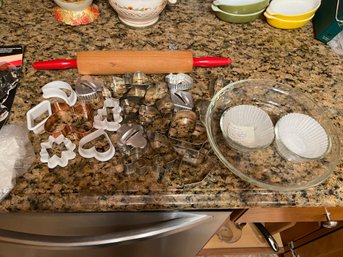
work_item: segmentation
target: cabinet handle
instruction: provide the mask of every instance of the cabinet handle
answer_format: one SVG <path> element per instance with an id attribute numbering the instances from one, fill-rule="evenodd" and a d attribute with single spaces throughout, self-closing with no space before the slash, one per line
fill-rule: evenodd
<path id="1" fill-rule="evenodd" d="M 278 252 L 279 251 L 279 247 L 278 244 L 274 238 L 264 226 L 262 223 L 254 223 L 255 225 L 262 234 L 267 242 L 274 252 Z"/>
<path id="2" fill-rule="evenodd" d="M 327 221 L 322 223 L 322 226 L 325 228 L 330 228 L 328 229 L 336 227 L 338 223 L 337 221 L 332 221 L 331 219 L 331 215 L 329 211 L 328 212 L 327 208 L 324 207 L 325 210 L 325 214 Z"/>
<path id="3" fill-rule="evenodd" d="M 161 237 L 180 232 L 192 228 L 209 219 L 213 216 L 196 214 L 188 214 L 187 216 L 162 222 L 150 227 L 110 233 L 98 235 L 82 236 L 61 236 L 43 235 L 20 232 L 0 229 L 0 242 L 2 242 L 39 247 L 52 247 L 57 248 L 76 247 L 95 246 L 120 243 L 151 238 Z"/>
<path id="4" fill-rule="evenodd" d="M 300 256 L 297 252 L 296 254 L 294 243 L 292 240 L 289 244 L 290 252 L 291 250 L 292 257 L 300 257 Z"/>

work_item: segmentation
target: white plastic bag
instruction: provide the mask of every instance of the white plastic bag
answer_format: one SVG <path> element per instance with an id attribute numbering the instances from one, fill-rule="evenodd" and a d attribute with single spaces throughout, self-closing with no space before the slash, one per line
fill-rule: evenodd
<path id="1" fill-rule="evenodd" d="M 33 147 L 28 137 L 28 130 L 24 126 L 11 124 L 3 126 L 0 132 L 0 202 L 11 190 L 15 184 L 15 178 L 25 173 L 29 169 L 33 162 L 35 158 Z"/>

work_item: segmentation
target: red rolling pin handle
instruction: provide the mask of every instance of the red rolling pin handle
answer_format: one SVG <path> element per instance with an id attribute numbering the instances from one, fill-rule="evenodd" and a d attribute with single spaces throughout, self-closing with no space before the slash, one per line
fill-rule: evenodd
<path id="1" fill-rule="evenodd" d="M 73 68 L 77 68 L 77 63 L 76 59 L 55 59 L 57 60 L 53 60 L 38 62 L 34 62 L 32 65 L 33 68 L 39 70 L 55 70 Z"/>
<path id="2" fill-rule="evenodd" d="M 207 56 L 209 57 L 201 57 L 199 58 L 193 57 L 193 67 L 209 67 L 222 66 L 226 66 L 231 64 L 232 62 L 230 58 L 217 57 L 211 56 Z"/>

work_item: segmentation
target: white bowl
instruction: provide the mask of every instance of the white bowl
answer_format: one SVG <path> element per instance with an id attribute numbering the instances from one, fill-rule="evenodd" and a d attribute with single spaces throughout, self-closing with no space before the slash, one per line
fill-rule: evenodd
<path id="1" fill-rule="evenodd" d="M 300 20 L 306 19 L 314 15 L 315 12 L 319 7 L 321 3 L 321 0 L 273 0 L 270 4 L 266 10 L 266 12 L 270 15 L 274 16 L 281 19 Z"/>
<path id="2" fill-rule="evenodd" d="M 120 20 L 125 24 L 129 26 L 134 27 L 140 28 L 149 26 L 154 24 L 159 20 L 159 15 L 163 10 L 168 3 L 176 3 L 177 0 L 109 0 L 110 4 L 117 13 Z"/>
<path id="3" fill-rule="evenodd" d="M 292 161 L 303 161 L 319 159 L 324 157 L 330 146 L 329 138 L 325 130 L 321 125 L 321 124 L 311 117 L 307 115 L 299 113 L 291 113 L 282 117 L 277 123 L 275 127 L 276 139 L 276 147 L 280 155 L 287 160 Z"/>
<path id="4" fill-rule="evenodd" d="M 229 145 L 238 150 L 243 151 L 247 151 L 265 147 L 269 146 L 272 142 L 274 138 L 274 127 L 272 122 L 268 114 L 260 108 L 252 105 L 240 105 L 229 108 L 222 115 L 220 121 L 220 126 L 225 139 L 228 141 Z"/>
<path id="5" fill-rule="evenodd" d="M 81 11 L 87 8 L 92 4 L 93 0 L 80 0 L 75 2 L 71 2 L 63 0 L 54 0 L 55 3 L 63 9 L 65 9 L 71 11 Z"/>

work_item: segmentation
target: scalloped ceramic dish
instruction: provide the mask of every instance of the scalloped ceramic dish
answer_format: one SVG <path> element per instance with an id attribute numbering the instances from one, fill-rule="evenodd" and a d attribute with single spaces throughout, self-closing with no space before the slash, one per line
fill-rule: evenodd
<path id="1" fill-rule="evenodd" d="M 340 142 L 336 131 L 331 121 L 321 108 L 311 99 L 301 92 L 289 86 L 272 81 L 266 80 L 243 80 L 228 85 L 220 90 L 212 99 L 206 114 L 206 125 L 209 142 L 217 156 L 228 169 L 244 180 L 258 186 L 273 190 L 282 191 L 300 190 L 320 184 L 328 178 L 335 168 L 340 158 Z M 268 114 L 274 125 L 282 117 L 290 113 L 302 113 L 310 116 L 318 122 L 324 129 L 328 136 L 329 146 L 324 156 L 320 158 L 303 162 L 288 161 L 280 155 L 276 148 L 275 142 L 266 147 L 247 152 L 237 150 L 228 144 L 223 135 L 220 125 L 220 121 L 223 114 L 227 109 L 239 105 L 253 105 L 260 108 Z"/>

